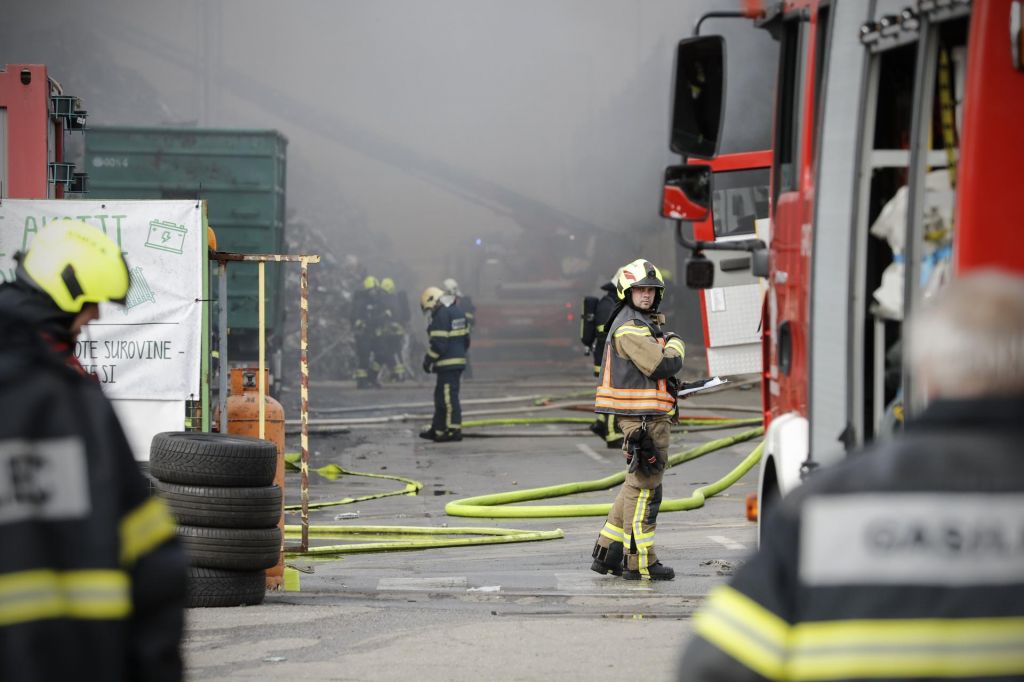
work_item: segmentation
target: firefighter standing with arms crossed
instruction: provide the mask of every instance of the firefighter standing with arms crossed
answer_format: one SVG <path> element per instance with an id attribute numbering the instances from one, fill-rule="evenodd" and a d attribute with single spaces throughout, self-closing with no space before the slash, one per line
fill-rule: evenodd
<path id="1" fill-rule="evenodd" d="M 421 296 L 421 307 L 424 313 L 431 315 L 428 327 L 429 348 L 424 357 L 423 368 L 426 373 L 436 373 L 437 377 L 434 394 L 434 412 L 431 427 L 419 433 L 420 437 L 437 442 L 462 441 L 461 410 L 459 395 L 461 376 L 466 364 L 466 356 L 470 343 L 470 328 L 464 311 L 453 296 L 436 287 L 427 287 Z"/>
<path id="2" fill-rule="evenodd" d="M 118 246 L 97 229 L 79 221 L 51 221 L 36 237 L 26 255 L 17 254 L 16 280 L 0 286 L 0 455 L 0 599 L 0 679 L 28 681 L 71 680 L 181 680 L 182 666 L 179 648 L 183 630 L 186 562 L 169 513 L 160 497 L 149 496 L 148 485 L 138 467 L 114 411 L 93 375 L 87 374 L 72 352 L 83 325 L 99 317 L 99 301 L 124 302 L 129 286 L 128 270 Z"/>
<path id="3" fill-rule="evenodd" d="M 625 438 L 623 446 L 629 469 L 594 548 L 591 569 L 599 573 L 620 575 L 628 580 L 672 580 L 675 571 L 657 560 L 653 545 L 656 521 L 662 498 L 662 477 L 667 460 L 671 426 L 674 422 L 677 388 L 675 376 L 683 367 L 684 346 L 679 336 L 661 329 L 665 317 L 657 312 L 664 290 L 664 282 L 658 269 L 649 261 L 638 259 L 621 268 L 618 274 L 616 290 L 622 306 L 610 323 L 596 396 L 595 412 L 616 415 Z"/>

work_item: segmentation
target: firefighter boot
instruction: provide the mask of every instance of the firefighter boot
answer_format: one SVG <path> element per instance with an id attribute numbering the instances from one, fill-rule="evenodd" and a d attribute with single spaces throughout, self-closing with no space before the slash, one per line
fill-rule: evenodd
<path id="1" fill-rule="evenodd" d="M 591 566 L 591 570 L 601 574 L 606 574 L 611 573 L 616 576 L 621 576 L 623 572 L 622 564 L 623 552 L 623 544 L 620 542 L 612 542 L 609 547 L 605 548 L 596 543 L 592 553 L 594 560 Z"/>
<path id="2" fill-rule="evenodd" d="M 645 576 L 639 571 L 626 570 L 622 573 L 622 577 L 627 580 L 639 580 L 643 579 L 668 581 L 674 579 L 674 570 L 664 565 L 657 561 L 648 567 L 649 576 Z"/>
<path id="3" fill-rule="evenodd" d="M 457 442 L 462 440 L 463 438 L 461 429 L 448 429 L 441 434 L 435 435 L 434 440 L 437 442 Z"/>
<path id="4" fill-rule="evenodd" d="M 419 432 L 419 437 L 424 439 L 433 441 L 436 439 L 436 435 L 432 427 L 427 428 Z"/>

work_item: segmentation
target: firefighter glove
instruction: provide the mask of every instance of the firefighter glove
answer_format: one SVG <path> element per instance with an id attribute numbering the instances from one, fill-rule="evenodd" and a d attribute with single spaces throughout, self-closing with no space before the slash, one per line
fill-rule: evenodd
<path id="1" fill-rule="evenodd" d="M 669 393 L 675 398 L 679 398 L 678 394 L 680 389 L 682 388 L 681 383 L 677 377 L 673 376 L 666 379 L 666 386 Z"/>
<path id="2" fill-rule="evenodd" d="M 626 461 L 629 466 L 628 470 L 631 474 L 638 472 L 646 476 L 650 476 L 659 473 L 664 470 L 666 461 L 663 455 L 659 452 L 646 428 L 641 427 L 630 434 L 625 443 L 626 447 Z"/>
<path id="3" fill-rule="evenodd" d="M 424 372 L 428 373 L 433 373 L 434 369 L 434 365 L 435 361 L 430 355 L 425 355 L 423 361 L 422 367 Z"/>

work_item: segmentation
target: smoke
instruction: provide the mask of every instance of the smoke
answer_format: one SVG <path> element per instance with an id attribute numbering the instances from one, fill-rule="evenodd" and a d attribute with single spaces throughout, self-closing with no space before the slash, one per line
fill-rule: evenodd
<path id="1" fill-rule="evenodd" d="M 377 263 L 407 275 L 406 289 L 414 292 L 449 275 L 466 278 L 504 257 L 501 270 L 532 281 L 571 277 L 588 289 L 647 248 L 663 249 L 671 226 L 657 215 L 662 170 L 679 159 L 668 151 L 670 86 L 675 46 L 705 9 L 737 9 L 738 2 L 579 0 L 502 2 L 498 0 L 379 0 L 305 0 L 291 4 L 267 0 L 184 0 L 172 4 L 129 0 L 50 0 L 45 3 L 16 0 L 0 27 L 0 63 L 44 63 L 68 93 L 81 96 L 91 125 L 182 125 L 279 129 L 288 139 L 288 211 L 340 261 L 351 257 L 368 269 Z M 746 20 L 706 21 L 703 32 L 726 32 L 730 64 L 724 151 L 768 146 L 775 46 Z"/>

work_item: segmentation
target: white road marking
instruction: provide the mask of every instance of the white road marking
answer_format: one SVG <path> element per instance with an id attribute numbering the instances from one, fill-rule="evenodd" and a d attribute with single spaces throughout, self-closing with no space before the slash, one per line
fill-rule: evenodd
<path id="1" fill-rule="evenodd" d="M 745 550 L 746 546 L 742 544 L 723 536 L 713 535 L 715 536 L 708 536 L 710 540 L 722 545 L 728 549 L 733 550 Z"/>
<path id="2" fill-rule="evenodd" d="M 576 446 L 578 449 L 589 457 L 601 463 L 605 463 L 607 460 L 594 450 L 588 445 L 584 443 L 577 443 Z"/>
<path id="3" fill-rule="evenodd" d="M 411 578 L 382 578 L 378 580 L 377 590 L 409 590 L 452 589 L 465 589 L 469 586 L 467 577 L 452 577 L 441 576 L 439 577 Z"/>
<path id="4" fill-rule="evenodd" d="M 588 594 L 618 594 L 631 591 L 652 591 L 651 586 L 638 581 L 627 581 L 611 574 L 602 575 L 585 569 L 571 573 L 556 573 L 557 589 L 560 592 L 583 593 Z"/>

